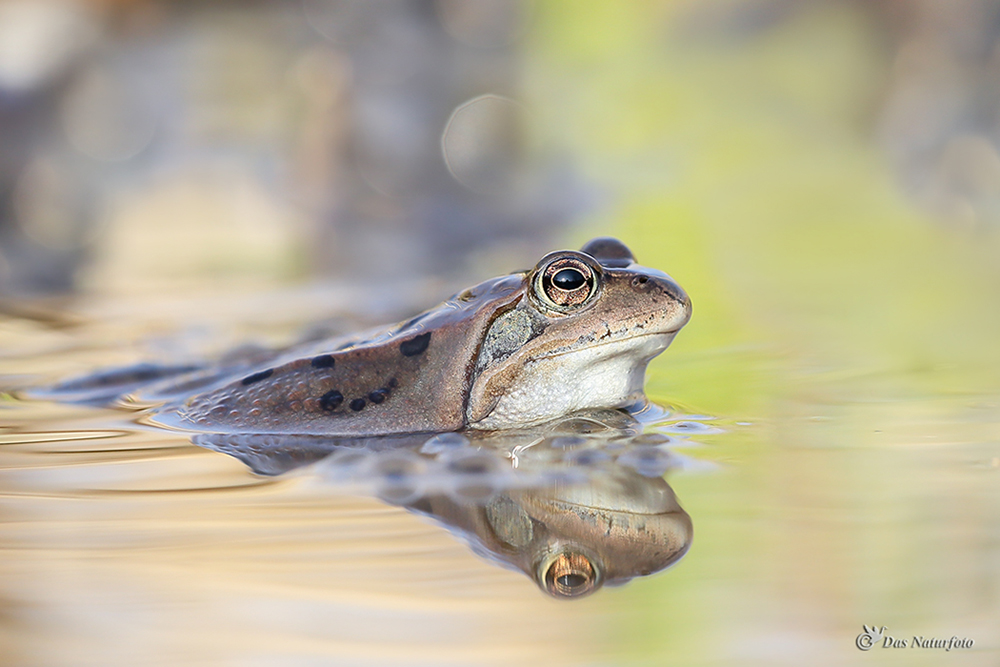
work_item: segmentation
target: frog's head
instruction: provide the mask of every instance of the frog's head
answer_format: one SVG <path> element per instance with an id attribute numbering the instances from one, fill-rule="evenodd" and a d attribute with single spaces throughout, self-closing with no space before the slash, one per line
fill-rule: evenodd
<path id="1" fill-rule="evenodd" d="M 569 412 L 591 408 L 625 407 L 644 400 L 642 389 L 646 364 L 667 347 L 691 316 L 691 302 L 687 295 L 666 273 L 636 264 L 630 249 L 614 238 L 595 238 L 579 251 L 556 251 L 543 257 L 533 270 L 524 274 L 523 295 L 512 307 L 497 313 L 487 330 L 477 356 L 467 410 L 468 423 L 477 428 L 493 429 L 537 423 Z"/>

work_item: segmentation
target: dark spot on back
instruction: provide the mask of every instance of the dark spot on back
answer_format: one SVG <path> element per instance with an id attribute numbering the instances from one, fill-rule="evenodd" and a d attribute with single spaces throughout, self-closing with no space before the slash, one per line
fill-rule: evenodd
<path id="1" fill-rule="evenodd" d="M 398 387 L 398 382 L 396 378 L 391 378 L 387 384 L 387 385 L 390 390 Z"/>
<path id="2" fill-rule="evenodd" d="M 360 411 L 365 408 L 366 402 L 364 398 L 358 398 L 352 400 L 350 404 L 350 409 L 356 412 Z"/>
<path id="3" fill-rule="evenodd" d="M 242 379 L 241 383 L 245 386 L 249 385 L 268 378 L 273 374 L 273 369 L 266 369 L 268 370 L 261 371 L 248 376 Z"/>
<path id="4" fill-rule="evenodd" d="M 431 332 L 427 332 L 404 341 L 400 345 L 400 352 L 406 357 L 419 355 L 426 351 L 431 336 Z"/>
<path id="5" fill-rule="evenodd" d="M 331 355 L 327 354 L 318 356 L 312 359 L 311 364 L 313 368 L 324 369 L 333 368 L 335 365 L 335 359 Z"/>
<path id="6" fill-rule="evenodd" d="M 344 398 L 341 392 L 337 390 L 331 390 L 322 396 L 319 400 L 321 409 L 328 411 L 332 411 L 341 405 L 344 399 Z"/>
<path id="7" fill-rule="evenodd" d="M 388 395 L 388 391 L 385 389 L 380 389 L 372 391 L 368 394 L 368 398 L 372 403 L 376 404 L 380 404 L 386 399 Z"/>

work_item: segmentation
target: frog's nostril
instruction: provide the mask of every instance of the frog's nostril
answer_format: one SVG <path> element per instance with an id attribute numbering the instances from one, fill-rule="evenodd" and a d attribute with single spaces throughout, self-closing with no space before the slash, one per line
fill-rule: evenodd
<path id="1" fill-rule="evenodd" d="M 632 286 L 640 289 L 645 288 L 649 280 L 648 276 L 638 276 L 632 279 Z"/>

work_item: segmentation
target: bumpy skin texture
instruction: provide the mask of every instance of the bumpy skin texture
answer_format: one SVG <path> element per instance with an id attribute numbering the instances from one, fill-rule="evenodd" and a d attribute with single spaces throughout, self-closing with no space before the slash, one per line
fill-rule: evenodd
<path id="1" fill-rule="evenodd" d="M 484 330 L 498 309 L 520 297 L 523 276 L 513 275 L 488 281 L 468 292 L 449 301 L 405 325 L 391 328 L 386 334 L 339 351 L 334 349 L 252 373 L 219 389 L 193 397 L 179 407 L 157 416 L 157 422 L 216 431 L 258 433 L 318 433 L 344 436 L 455 430 L 464 426 L 464 409 L 471 364 Z"/>
<path id="2" fill-rule="evenodd" d="M 373 338 L 344 347 L 336 341 L 311 347 L 309 356 L 253 368 L 238 380 L 195 396 L 157 416 L 160 423 L 209 431 L 239 433 L 313 433 L 348 436 L 456 430 L 465 427 L 493 429 L 529 425 L 575 410 L 600 407 L 622 407 L 642 397 L 642 378 L 646 363 L 663 350 L 690 315 L 690 300 L 666 274 L 634 264 L 627 248 L 615 239 L 596 239 L 584 247 L 594 255 L 570 251 L 548 254 L 533 271 L 508 275 L 483 282 L 409 322 L 391 327 Z M 552 267 L 551 261 L 570 262 L 590 278 L 585 299 L 578 290 L 568 294 L 566 307 L 546 301 L 539 272 Z"/>

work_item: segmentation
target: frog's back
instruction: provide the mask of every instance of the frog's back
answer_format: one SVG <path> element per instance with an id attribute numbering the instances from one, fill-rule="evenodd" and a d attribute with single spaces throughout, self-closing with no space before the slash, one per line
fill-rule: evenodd
<path id="1" fill-rule="evenodd" d="M 219 432 L 319 434 L 342 436 L 452 430 L 463 427 L 473 361 L 485 328 L 498 308 L 515 299 L 523 279 L 518 276 L 509 276 L 484 283 L 480 288 L 488 298 L 455 298 L 409 322 L 390 328 L 372 338 L 347 345 L 310 345 L 309 356 L 294 358 L 288 355 L 252 369 L 241 377 L 165 409 L 153 419 L 161 424 Z"/>

